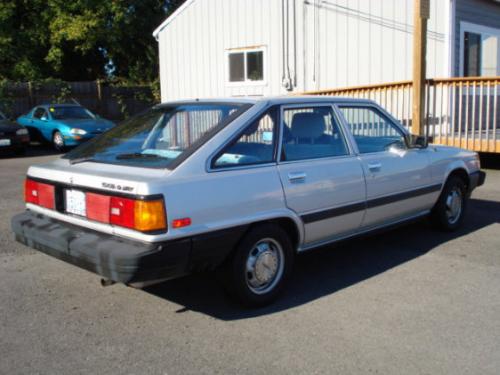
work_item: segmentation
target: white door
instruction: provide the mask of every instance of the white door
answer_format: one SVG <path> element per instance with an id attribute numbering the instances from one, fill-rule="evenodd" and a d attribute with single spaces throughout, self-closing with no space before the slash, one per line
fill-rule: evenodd
<path id="1" fill-rule="evenodd" d="M 283 106 L 282 111 L 282 135 L 280 163 L 278 167 L 285 194 L 287 206 L 300 216 L 304 224 L 306 246 L 328 240 L 359 229 L 365 210 L 365 199 L 366 195 L 364 177 L 360 161 L 350 150 L 333 109 L 330 105 Z"/>
<path id="2" fill-rule="evenodd" d="M 431 185 L 431 177 L 427 149 L 408 148 L 403 131 L 394 121 L 375 106 L 348 105 L 339 107 L 344 117 L 348 129 L 352 135 L 358 150 L 359 159 L 362 164 L 366 178 L 367 192 L 367 211 L 362 224 L 364 228 L 376 226 L 412 216 L 432 207 L 437 198 L 442 185 Z"/>

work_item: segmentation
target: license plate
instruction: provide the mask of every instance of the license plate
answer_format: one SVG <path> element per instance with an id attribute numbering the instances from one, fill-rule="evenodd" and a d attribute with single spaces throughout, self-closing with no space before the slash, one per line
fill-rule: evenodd
<path id="1" fill-rule="evenodd" d="M 11 140 L 9 139 L 0 139 L 0 146 L 10 146 L 11 144 Z"/>
<path id="2" fill-rule="evenodd" d="M 75 190 L 66 190 L 65 193 L 66 212 L 69 213 L 80 216 L 86 216 L 86 200 L 85 193 L 81 191 Z"/>

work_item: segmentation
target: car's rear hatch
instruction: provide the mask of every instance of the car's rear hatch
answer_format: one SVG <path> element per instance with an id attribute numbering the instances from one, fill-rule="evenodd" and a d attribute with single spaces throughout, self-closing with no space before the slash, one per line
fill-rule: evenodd
<path id="1" fill-rule="evenodd" d="M 28 173 L 30 177 L 57 182 L 62 184 L 89 189 L 94 189 L 113 192 L 118 192 L 135 195 L 144 195 L 151 194 L 151 186 L 171 173 L 168 169 L 136 168 L 138 167 L 121 166 L 103 163 L 87 162 L 73 165 L 67 160 L 63 159 L 59 159 L 50 163 L 30 167 Z"/>

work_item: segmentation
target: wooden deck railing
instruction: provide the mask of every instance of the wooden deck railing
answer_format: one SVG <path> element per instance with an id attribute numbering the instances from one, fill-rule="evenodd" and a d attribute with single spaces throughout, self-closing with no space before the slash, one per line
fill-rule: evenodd
<path id="1" fill-rule="evenodd" d="M 433 137 L 435 143 L 457 146 L 481 152 L 487 152 L 500 153 L 500 77 L 463 77 L 443 79 L 430 79 L 426 81 L 426 91 L 425 128 L 426 134 Z M 412 105 L 412 81 L 407 81 L 391 83 L 306 92 L 309 95 L 331 95 L 370 99 L 379 103 L 395 117 L 406 127 L 411 129 Z"/>

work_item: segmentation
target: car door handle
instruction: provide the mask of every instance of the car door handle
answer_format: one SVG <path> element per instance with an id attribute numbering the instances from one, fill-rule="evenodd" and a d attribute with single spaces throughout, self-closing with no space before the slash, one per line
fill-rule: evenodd
<path id="1" fill-rule="evenodd" d="M 302 172 L 291 172 L 288 174 L 288 178 L 290 182 L 299 182 L 304 181 L 306 177 L 306 173 Z"/>
<path id="2" fill-rule="evenodd" d="M 382 165 L 381 163 L 369 163 L 368 165 L 368 169 L 372 172 L 379 171 L 381 169 Z"/>

